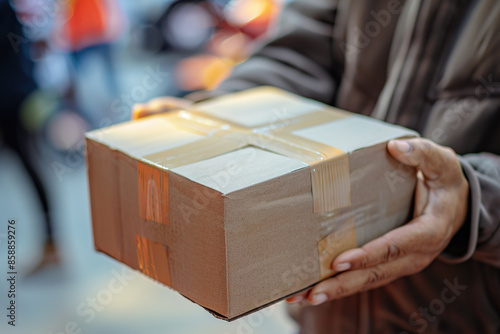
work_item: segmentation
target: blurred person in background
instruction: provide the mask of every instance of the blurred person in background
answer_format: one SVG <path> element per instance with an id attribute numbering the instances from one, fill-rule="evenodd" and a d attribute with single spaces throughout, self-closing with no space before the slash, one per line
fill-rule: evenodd
<path id="1" fill-rule="evenodd" d="M 389 153 L 403 164 L 417 168 L 419 173 L 412 221 L 359 248 L 344 252 L 333 261 L 332 268 L 339 274 L 319 283 L 308 291 L 289 298 L 291 313 L 305 334 L 353 333 L 500 333 L 500 116 L 500 2 L 489 0 L 436 1 L 426 0 L 399 1 L 298 0 L 293 2 L 284 10 L 278 30 L 271 40 L 242 64 L 216 90 L 193 93 L 181 100 L 167 97 L 134 107 L 133 117 L 137 118 L 177 108 L 189 108 L 191 103 L 228 93 L 263 85 L 271 85 L 351 111 L 417 130 L 426 138 L 393 141 L 388 144 Z"/>
<path id="2" fill-rule="evenodd" d="M 2 78 L 0 85 L 0 143 L 18 156 L 34 187 L 42 208 L 43 215 L 42 219 L 45 225 L 45 242 L 40 262 L 32 273 L 36 272 L 48 264 L 56 264 L 60 262 L 53 234 L 53 226 L 48 196 L 46 190 L 35 165 L 35 160 L 33 154 L 34 145 L 30 134 L 23 123 L 20 111 L 23 103 L 30 93 L 36 89 L 36 85 L 32 75 L 33 63 L 29 55 L 29 46 L 28 39 L 24 36 L 21 24 L 18 20 L 14 11 L 7 0 L 0 0 L 0 71 Z"/>
<path id="3" fill-rule="evenodd" d="M 76 111 L 78 107 L 76 92 L 76 85 L 88 58 L 95 57 L 101 60 L 103 77 L 108 93 L 113 97 L 117 97 L 120 92 L 116 77 L 115 64 L 116 59 L 113 55 L 113 43 L 123 35 L 127 26 L 127 20 L 118 0 L 67 0 L 57 18 L 54 26 L 53 37 L 53 44 L 55 48 L 69 53 L 73 67 L 71 84 L 66 93 L 66 98 Z"/>

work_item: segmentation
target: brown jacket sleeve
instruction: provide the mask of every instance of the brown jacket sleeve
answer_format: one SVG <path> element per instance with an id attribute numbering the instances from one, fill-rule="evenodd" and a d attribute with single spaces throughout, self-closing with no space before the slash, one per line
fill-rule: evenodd
<path id="1" fill-rule="evenodd" d="M 442 260 L 449 263 L 460 263 L 472 258 L 475 260 L 500 268 L 500 157 L 489 153 L 483 153 L 481 154 L 470 154 L 460 157 L 463 170 L 469 182 L 470 188 L 468 218 L 462 228 L 453 239 L 450 244 L 441 257 Z"/>
<path id="2" fill-rule="evenodd" d="M 199 101 L 226 93 L 243 90 L 261 85 L 270 85 L 330 104 L 333 103 L 336 85 L 341 75 L 340 52 L 334 55 L 332 34 L 337 6 L 337 1 L 327 0 L 299 0 L 291 3 L 284 8 L 277 30 L 272 39 L 256 52 L 246 61 L 235 68 L 233 74 L 214 91 L 202 91 L 186 96 L 192 100 Z"/>

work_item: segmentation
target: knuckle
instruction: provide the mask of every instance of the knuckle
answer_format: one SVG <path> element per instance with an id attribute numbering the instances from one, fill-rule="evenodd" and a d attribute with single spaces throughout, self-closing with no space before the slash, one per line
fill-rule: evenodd
<path id="1" fill-rule="evenodd" d="M 345 287 L 341 285 L 335 289 L 335 297 L 338 297 L 346 295 L 349 293 L 349 290 Z"/>
<path id="2" fill-rule="evenodd" d="M 370 285 L 378 282 L 384 279 L 385 277 L 385 275 L 383 271 L 377 268 L 374 268 L 370 270 L 366 283 L 368 285 Z"/>
<path id="3" fill-rule="evenodd" d="M 384 262 L 392 261 L 393 260 L 398 258 L 401 254 L 401 249 L 394 244 L 392 243 L 390 243 L 387 247 L 384 257 Z"/>

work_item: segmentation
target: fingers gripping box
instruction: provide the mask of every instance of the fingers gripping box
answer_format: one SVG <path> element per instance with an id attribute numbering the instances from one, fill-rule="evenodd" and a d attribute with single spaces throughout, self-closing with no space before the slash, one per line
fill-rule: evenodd
<path id="1" fill-rule="evenodd" d="M 170 287 L 223 319 L 232 320 L 308 287 L 332 275 L 330 263 L 342 251 L 359 246 L 408 221 L 412 212 L 412 202 L 416 179 L 414 170 L 403 167 L 386 153 L 387 140 L 417 136 L 413 131 L 347 112 L 270 87 L 261 87 L 196 104 L 193 110 L 183 110 L 116 125 L 87 133 L 87 160 L 94 239 L 96 249 Z"/>

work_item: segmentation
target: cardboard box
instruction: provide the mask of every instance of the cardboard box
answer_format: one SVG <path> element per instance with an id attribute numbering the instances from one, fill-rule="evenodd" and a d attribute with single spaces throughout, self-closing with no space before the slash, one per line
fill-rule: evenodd
<path id="1" fill-rule="evenodd" d="M 330 263 L 340 252 L 363 244 L 410 220 L 415 182 L 415 171 L 401 166 L 386 152 L 386 142 L 391 139 L 416 136 L 414 131 L 343 111 L 269 87 L 262 87 L 196 104 L 195 110 L 174 112 L 117 125 L 87 133 L 87 157 L 94 237 L 96 249 L 176 290 L 221 318 L 231 320 L 302 290 L 331 275 Z"/>

